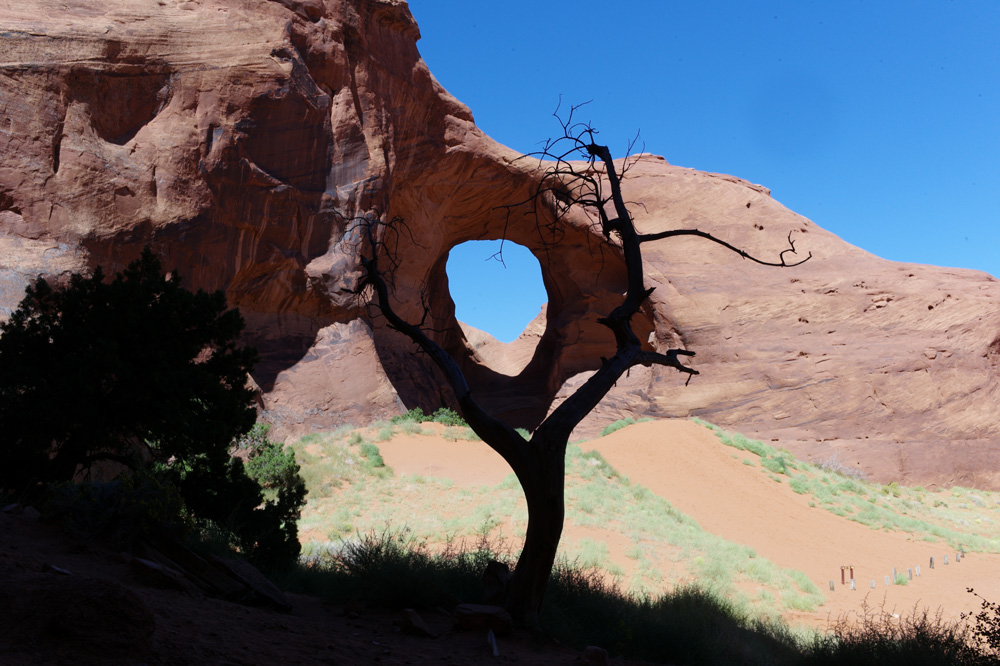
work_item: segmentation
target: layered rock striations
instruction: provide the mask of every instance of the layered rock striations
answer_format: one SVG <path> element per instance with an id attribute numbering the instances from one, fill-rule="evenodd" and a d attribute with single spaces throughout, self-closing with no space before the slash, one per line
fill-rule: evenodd
<path id="1" fill-rule="evenodd" d="M 405 2 L 394 0 L 161 0 L 157 3 L 27 0 L 2 10 L 0 50 L 0 317 L 10 313 L 33 277 L 103 266 L 119 270 L 149 243 L 191 288 L 223 289 L 248 320 L 247 338 L 263 355 L 254 379 L 264 390 L 267 416 L 287 431 L 369 421 L 418 405 L 428 410 L 449 401 L 432 367 L 353 292 L 360 272 L 361 239 L 351 219 L 373 209 L 407 220 L 396 255 L 395 294 L 401 314 L 419 320 L 426 299 L 433 335 L 459 358 L 482 403 L 529 429 L 611 350 L 611 336 L 596 323 L 624 289 L 622 258 L 580 219 L 569 225 L 559 244 L 544 243 L 526 210 L 500 208 L 531 196 L 540 168 L 488 138 L 475 126 L 471 112 L 437 84 L 416 50 L 419 32 Z M 982 273 L 887 262 L 853 247 L 775 202 L 766 189 L 737 179 L 673 166 L 661 158 L 639 155 L 625 186 L 641 231 L 699 227 L 763 257 L 775 258 L 790 238 L 814 259 L 794 269 L 763 268 L 699 239 L 675 239 L 644 245 L 647 282 L 656 288 L 636 327 L 653 348 L 685 347 L 698 353 L 693 362 L 701 374 L 685 387 L 684 376 L 666 368 L 635 368 L 579 430 L 585 435 L 622 416 L 700 416 L 820 459 L 860 468 L 879 479 L 1000 487 L 1000 281 Z M 521 338 L 507 346 L 456 322 L 444 268 L 449 248 L 466 240 L 504 236 L 531 249 L 540 260 L 550 302 Z"/>

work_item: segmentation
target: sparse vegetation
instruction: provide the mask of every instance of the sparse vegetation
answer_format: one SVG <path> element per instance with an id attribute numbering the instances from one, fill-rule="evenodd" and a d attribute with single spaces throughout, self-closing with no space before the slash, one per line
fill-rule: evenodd
<path id="1" fill-rule="evenodd" d="M 368 442 L 363 442 L 360 446 L 360 454 L 372 468 L 383 468 L 386 466 L 379 449 L 376 445 Z"/>
<path id="2" fill-rule="evenodd" d="M 967 588 L 967 591 L 977 597 L 981 603 L 981 610 L 975 614 L 963 614 L 962 619 L 971 622 L 972 642 L 982 653 L 1000 659 L 1000 604 L 986 599 L 980 595 L 972 588 Z"/>
<path id="3" fill-rule="evenodd" d="M 994 656 L 975 646 L 973 632 L 965 622 L 947 622 L 940 615 L 914 609 L 911 613 L 900 616 L 882 609 L 874 610 L 864 603 L 862 615 L 856 619 L 842 619 L 835 623 L 828 635 L 817 635 L 806 648 L 808 657 L 803 663 L 820 666 L 848 664 L 877 664 L 881 666 L 934 666 L 945 665 L 968 666 L 985 666 L 996 663 Z"/>
<path id="4" fill-rule="evenodd" d="M 627 539 L 637 556 L 627 571 L 612 562 L 606 547 L 598 547 L 590 537 L 567 538 L 560 551 L 560 561 L 584 563 L 620 579 L 624 589 L 637 594 L 656 594 L 665 587 L 660 572 L 670 562 L 686 562 L 703 583 L 720 594 L 730 595 L 749 613 L 772 617 L 787 607 L 810 609 L 823 602 L 822 594 L 805 576 L 775 566 L 745 547 L 732 544 L 701 530 L 694 521 L 675 510 L 667 501 L 625 478 L 596 452 L 586 452 L 571 444 L 567 451 L 567 523 L 581 528 L 608 529 Z M 365 441 L 372 429 L 327 436 L 294 445 L 304 466 L 303 473 L 310 490 L 310 501 L 301 523 L 301 531 L 307 536 L 306 553 L 319 552 L 359 531 L 383 530 L 386 524 L 404 526 L 412 538 L 438 548 L 457 540 L 477 539 L 484 531 L 522 539 L 528 516 L 519 484 L 512 474 L 496 486 L 479 488 L 455 487 L 447 480 L 430 477 L 398 476 L 387 469 L 378 477 L 364 461 L 364 443 L 358 452 L 349 442 Z M 765 600 L 752 599 L 739 590 L 743 581 L 766 586 L 774 592 Z M 373 497 L 393 498 L 385 503 L 373 501 Z M 450 425 L 441 433 L 445 436 L 456 427 Z"/>
<path id="5" fill-rule="evenodd" d="M 995 494 L 957 487 L 947 491 L 935 492 L 920 488 L 908 488 L 895 482 L 883 485 L 866 481 L 858 471 L 834 458 L 817 465 L 796 460 L 788 452 L 725 430 L 699 419 L 692 419 L 713 431 L 723 444 L 758 455 L 760 466 L 776 480 L 788 475 L 790 487 L 799 494 L 808 494 L 815 498 L 815 505 L 835 514 L 874 528 L 908 532 L 927 540 L 941 541 L 958 550 L 1000 553 L 1000 513 Z"/>
<path id="6" fill-rule="evenodd" d="M 995 663 L 995 647 L 987 643 L 1000 613 L 995 606 L 986 611 L 983 644 L 976 643 L 980 631 L 963 623 L 951 623 L 922 611 L 902 616 L 866 608 L 859 621 L 838 620 L 827 633 L 794 632 L 781 622 L 749 614 L 745 608 L 705 587 L 685 586 L 666 594 L 645 595 L 628 592 L 597 569 L 562 560 L 554 567 L 542 619 L 552 636 L 571 646 L 601 645 L 614 656 L 657 663 L 682 663 L 714 666 L 753 665 L 826 666 L 869 664 L 892 666 L 984 666 Z M 337 603 L 357 599 L 369 605 L 394 608 L 436 606 L 448 598 L 462 602 L 482 602 L 481 573 L 491 559 L 512 563 L 511 550 L 483 536 L 470 545 L 451 543 L 442 551 L 435 551 L 408 530 L 367 532 L 314 554 L 281 581 L 291 590 L 321 595 Z"/>
<path id="7" fill-rule="evenodd" d="M 647 418 L 641 418 L 637 420 L 631 417 L 620 419 L 604 427 L 598 437 L 603 437 L 635 423 L 651 421 L 653 419 Z"/>

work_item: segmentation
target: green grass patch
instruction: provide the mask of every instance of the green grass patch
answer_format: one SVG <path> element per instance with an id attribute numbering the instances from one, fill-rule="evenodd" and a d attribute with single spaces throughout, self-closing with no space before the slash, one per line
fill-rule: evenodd
<path id="1" fill-rule="evenodd" d="M 604 427 L 598 437 L 603 437 L 635 423 L 652 421 L 654 419 L 647 418 L 641 418 L 637 420 L 631 417 L 620 419 Z"/>

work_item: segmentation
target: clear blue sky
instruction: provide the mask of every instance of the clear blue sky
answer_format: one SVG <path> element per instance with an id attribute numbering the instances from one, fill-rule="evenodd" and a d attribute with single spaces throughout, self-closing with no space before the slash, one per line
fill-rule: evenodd
<path id="1" fill-rule="evenodd" d="M 496 140 L 525 153 L 558 129 L 551 116 L 561 94 L 565 104 L 593 100 L 584 112 L 614 152 L 622 154 L 630 138 L 640 131 L 645 151 L 660 154 L 673 164 L 735 175 L 770 188 L 775 199 L 850 242 L 887 259 L 979 269 L 1000 277 L 1000 0 L 842 0 L 838 2 L 676 2 L 672 0 L 541 0 L 527 1 L 411 0 L 410 7 L 421 29 L 420 52 L 441 84 L 471 109 L 479 126 Z M 506 340 L 518 335 L 502 326 L 517 317 L 504 311 L 495 323 L 463 312 L 463 291 L 451 280 L 459 317 Z M 499 281 L 488 277 L 460 282 L 474 287 Z M 518 284 L 520 279 L 511 268 L 503 272 Z M 539 303 L 531 303 L 528 318 L 537 313 Z"/>

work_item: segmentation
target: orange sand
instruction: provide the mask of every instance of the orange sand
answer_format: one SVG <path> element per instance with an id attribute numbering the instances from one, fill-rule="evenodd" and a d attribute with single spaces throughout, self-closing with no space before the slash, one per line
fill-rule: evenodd
<path id="1" fill-rule="evenodd" d="M 903 614 L 917 608 L 941 609 L 947 618 L 978 609 L 977 599 L 965 591 L 971 586 L 990 600 L 1000 598 L 1000 555 L 970 554 L 957 563 L 954 552 L 943 544 L 919 541 L 904 533 L 878 531 L 809 505 L 810 496 L 797 494 L 785 483 L 776 483 L 756 466 L 744 465 L 742 459 L 753 455 L 724 445 L 707 429 L 684 419 L 641 423 L 582 445 L 585 450 L 597 450 L 614 468 L 634 482 L 642 484 L 696 520 L 706 530 L 734 542 L 745 544 L 780 566 L 801 570 L 826 594 L 827 602 L 813 613 L 789 614 L 791 620 L 819 624 L 859 610 L 867 595 L 869 605 Z M 379 444 L 384 460 L 398 473 L 449 478 L 461 485 L 494 485 L 511 472 L 501 458 L 482 442 L 450 442 L 434 435 L 403 436 Z M 904 586 L 884 585 L 884 576 L 891 575 L 893 567 L 903 573 L 920 565 L 923 574 Z M 841 565 L 853 565 L 858 590 L 840 584 Z M 625 558 L 619 544 L 610 544 L 611 559 L 628 572 L 634 563 Z M 932 571 L 928 565 L 932 555 L 937 565 Z M 835 580 L 835 592 L 829 592 L 830 580 Z M 873 591 L 868 584 L 873 578 L 877 585 Z M 943 565 L 946 554 L 951 564 Z"/>

